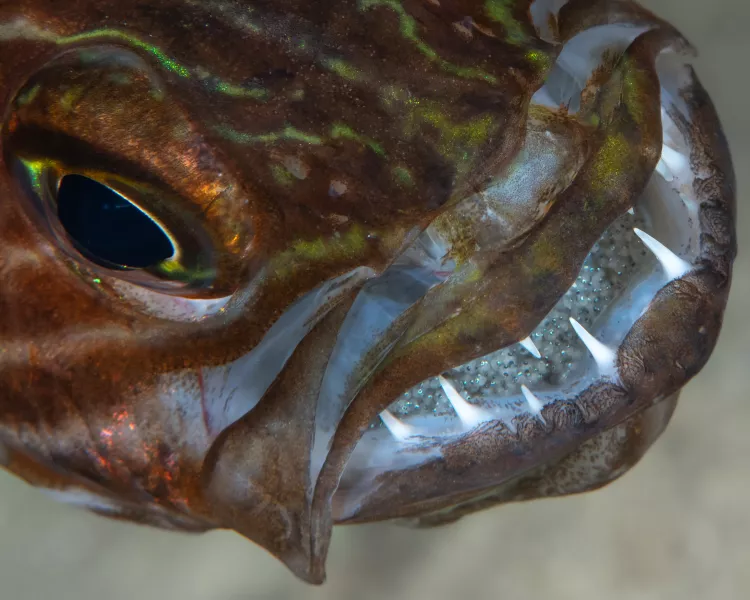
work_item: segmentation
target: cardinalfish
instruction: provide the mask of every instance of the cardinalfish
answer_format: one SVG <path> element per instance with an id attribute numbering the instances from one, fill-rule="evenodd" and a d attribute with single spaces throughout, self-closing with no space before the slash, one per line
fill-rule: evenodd
<path id="1" fill-rule="evenodd" d="M 394 0 L 242 1 L 29 0 L 0 2 L 0 84 L 3 120 L 0 135 L 0 463 L 53 496 L 106 515 L 179 530 L 234 529 L 273 554 L 305 581 L 321 583 L 333 524 L 402 519 L 433 526 L 505 502 L 570 494 L 601 487 L 632 467 L 667 426 L 681 389 L 707 362 L 720 331 L 736 249 L 733 167 L 715 110 L 689 64 L 693 49 L 672 26 L 630 0 Z"/>

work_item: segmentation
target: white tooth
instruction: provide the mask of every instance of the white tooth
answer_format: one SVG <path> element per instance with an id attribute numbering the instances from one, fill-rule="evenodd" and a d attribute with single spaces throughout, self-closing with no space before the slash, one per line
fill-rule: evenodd
<path id="1" fill-rule="evenodd" d="M 491 416 L 484 410 L 472 405 L 465 400 L 451 383 L 442 376 L 439 376 L 439 381 L 447 397 L 457 414 L 462 423 L 468 428 L 473 428 L 484 422 L 491 420 Z"/>
<path id="2" fill-rule="evenodd" d="M 529 336 L 518 343 L 523 347 L 532 355 L 537 359 L 541 359 L 541 354 L 536 346 Z"/>
<path id="3" fill-rule="evenodd" d="M 682 259 L 650 235 L 635 227 L 634 232 L 653 253 L 661 264 L 665 272 L 670 280 L 678 278 L 690 271 L 692 267 L 688 262 Z"/>
<path id="4" fill-rule="evenodd" d="M 539 399 L 524 385 L 522 385 L 521 388 L 523 394 L 527 402 L 532 413 L 533 414 L 540 419 L 543 424 L 547 424 L 545 420 L 541 413 L 543 405 Z"/>
<path id="5" fill-rule="evenodd" d="M 390 411 L 385 410 L 380 413 L 381 421 L 393 436 L 395 438 L 399 441 L 404 441 L 415 435 L 415 431 L 413 427 L 404 423 L 393 415 Z"/>
<path id="6" fill-rule="evenodd" d="M 586 346 L 596 362 L 602 374 L 611 374 L 615 372 L 615 368 L 616 354 L 614 350 L 600 342 L 585 329 L 578 321 L 571 317 L 569 320 L 576 333 Z"/>
<path id="7" fill-rule="evenodd" d="M 635 215 L 635 211 L 633 207 L 631 207 L 628 209 L 628 213 L 633 216 Z"/>
<path id="8" fill-rule="evenodd" d="M 689 163 L 687 158 L 681 153 L 673 149 L 667 145 L 663 143 L 660 163 L 662 160 L 673 175 L 678 176 L 687 169 L 689 168 Z"/>

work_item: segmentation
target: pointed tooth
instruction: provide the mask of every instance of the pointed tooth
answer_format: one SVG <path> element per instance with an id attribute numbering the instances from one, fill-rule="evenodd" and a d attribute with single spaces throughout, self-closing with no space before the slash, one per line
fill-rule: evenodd
<path id="1" fill-rule="evenodd" d="M 635 212 L 634 207 L 630 207 L 628 210 L 628 213 L 633 216 L 635 215 Z"/>
<path id="2" fill-rule="evenodd" d="M 653 253 L 661 264 L 665 272 L 670 279 L 675 279 L 681 277 L 692 269 L 692 265 L 679 257 L 653 237 L 638 228 L 634 228 L 634 232 Z"/>
<path id="3" fill-rule="evenodd" d="M 413 427 L 401 421 L 386 409 L 380 413 L 380 419 L 396 440 L 400 441 L 404 441 L 415 435 L 415 431 Z"/>
<path id="4" fill-rule="evenodd" d="M 602 374 L 611 374 L 615 372 L 616 354 L 614 350 L 600 342 L 583 327 L 578 321 L 571 317 L 569 320 L 576 333 L 586 346 L 596 362 Z"/>
<path id="5" fill-rule="evenodd" d="M 521 390 L 529 406 L 531 413 L 538 417 L 543 424 L 547 424 L 543 417 L 541 413 L 543 406 L 542 402 L 524 385 L 522 385 Z"/>
<path id="6" fill-rule="evenodd" d="M 530 337 L 526 337 L 518 343 L 524 348 L 533 356 L 538 359 L 541 359 L 541 354 L 535 344 Z"/>
<path id="7" fill-rule="evenodd" d="M 462 423 L 468 428 L 473 428 L 484 422 L 491 420 L 491 416 L 483 409 L 473 406 L 464 399 L 453 385 L 453 384 L 442 376 L 439 376 L 439 381 L 447 397 Z"/>

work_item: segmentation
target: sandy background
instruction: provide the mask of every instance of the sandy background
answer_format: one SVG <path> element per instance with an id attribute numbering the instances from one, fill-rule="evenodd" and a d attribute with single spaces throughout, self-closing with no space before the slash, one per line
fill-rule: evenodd
<path id="1" fill-rule="evenodd" d="M 407 598 L 431 600 L 476 598 L 586 600 L 750 599 L 750 406 L 747 380 L 750 328 L 747 307 L 750 297 L 750 259 L 740 258 L 726 325 L 713 361 L 685 391 L 672 426 L 636 470 L 603 491 L 575 498 L 507 507 L 474 516 L 448 528 L 421 532 L 386 525 L 337 529 L 329 562 L 329 581 L 322 589 L 303 586 L 264 552 L 232 533 L 220 532 L 194 537 L 151 530 L 108 521 L 52 502 L 12 477 L 0 472 L 0 600 L 88 600 L 92 599 L 193 600 Z M 644 3 L 676 24 L 703 52 L 697 67 L 722 116 L 733 151 L 739 180 L 740 242 L 750 233 L 750 211 L 744 210 L 750 185 L 750 122 L 747 105 L 750 88 L 750 0 L 650 0 Z"/>

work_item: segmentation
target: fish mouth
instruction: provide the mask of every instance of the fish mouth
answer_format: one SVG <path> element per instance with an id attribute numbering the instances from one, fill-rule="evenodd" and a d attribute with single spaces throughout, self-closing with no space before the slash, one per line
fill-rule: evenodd
<path id="1" fill-rule="evenodd" d="M 492 222 L 503 232 L 501 243 L 483 252 L 476 241 L 488 239 L 479 227 L 469 244 L 450 227 L 455 220 L 474 226 L 482 219 L 453 219 L 493 207 L 491 193 L 451 206 L 440 216 L 383 272 L 363 266 L 324 283 L 288 308 L 250 353 L 230 364 L 201 369 L 199 386 L 209 449 L 200 464 L 200 515 L 209 523 L 236 530 L 272 552 L 303 580 L 321 583 L 332 524 L 410 518 L 424 524 L 441 523 L 494 503 L 579 492 L 606 484 L 633 465 L 668 424 L 680 388 L 706 363 L 716 342 L 729 289 L 735 248 L 733 170 L 718 117 L 692 70 L 674 50 L 684 50 L 688 44 L 670 28 L 587 24 L 590 30 L 568 33 L 580 62 L 561 52 L 556 76 L 531 99 L 528 131 L 555 150 L 558 137 L 570 152 L 525 173 L 535 180 L 546 167 L 553 201 L 536 203 L 520 228 L 501 214 Z M 609 63 L 617 94 L 584 98 L 587 83 L 600 63 L 603 45 L 617 48 Z M 595 150 L 588 148 L 577 120 L 587 120 L 586 133 L 600 127 L 591 118 L 592 101 L 609 120 Z M 627 96 L 630 77 L 642 77 L 642 95 Z M 634 102 L 620 121 L 613 117 L 626 102 Z M 481 249 L 467 255 L 453 251 L 457 246 Z M 513 193 L 530 189 L 522 176 Z"/>
<path id="2" fill-rule="evenodd" d="M 407 390 L 371 421 L 350 455 L 332 502 L 336 522 L 357 522 L 409 517 L 425 524 L 448 521 L 470 511 L 506 501 L 571 493 L 596 488 L 620 476 L 639 459 L 668 423 L 680 387 L 702 367 L 714 346 L 720 328 L 730 280 L 729 266 L 735 253 L 731 216 L 734 204 L 733 171 L 719 121 L 692 69 L 672 55 L 662 55 L 656 62 L 660 82 L 662 143 L 659 161 L 645 189 L 629 210 L 615 219 L 586 256 L 575 281 L 525 339 L 443 372 Z M 554 486 L 555 468 L 566 460 L 581 471 L 575 481 Z M 548 471 L 544 486 L 527 489 L 541 469 Z M 550 103 L 548 84 L 534 99 Z M 607 468 L 600 463 L 607 452 L 611 454 Z M 636 435 L 630 429 L 637 419 L 641 428 Z M 553 103 L 564 101 L 557 89 Z M 614 443 L 612 435 L 628 441 Z M 597 468 L 581 467 L 598 462 Z"/>

